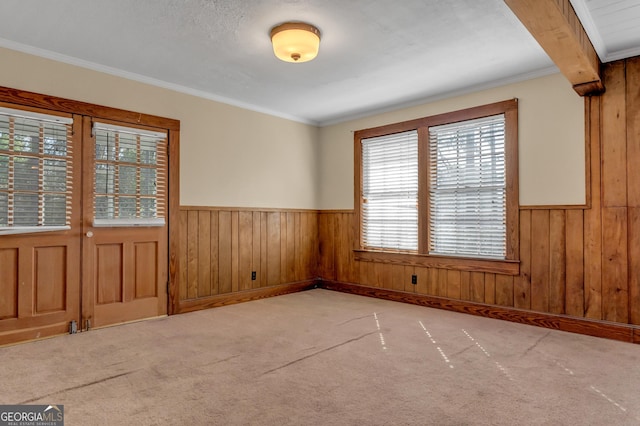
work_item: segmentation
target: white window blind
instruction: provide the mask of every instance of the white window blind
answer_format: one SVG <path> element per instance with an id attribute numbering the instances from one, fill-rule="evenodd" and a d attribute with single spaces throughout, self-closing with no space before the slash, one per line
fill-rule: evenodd
<path id="1" fill-rule="evenodd" d="M 410 131 L 401 133 L 366 139 L 362 139 L 362 171 L 363 175 L 362 202 L 362 240 L 365 248 L 379 248 L 416 251 L 418 246 L 418 131 Z"/>
<path id="2" fill-rule="evenodd" d="M 166 191 L 167 167 L 167 132 L 156 132 L 96 122 L 93 127 L 95 139 L 94 214 L 94 226 L 164 226 Z"/>
<path id="3" fill-rule="evenodd" d="M 504 259 L 506 255 L 506 184 L 505 161 L 505 123 L 504 114 L 429 128 L 430 160 L 430 214 L 429 221 L 430 239 L 429 250 L 434 254 L 498 258 Z"/>
<path id="4" fill-rule="evenodd" d="M 69 229 L 71 217 L 71 196 L 73 172 L 72 118 L 30 112 L 5 108 L 0 108 L 0 234 L 65 229 Z"/>

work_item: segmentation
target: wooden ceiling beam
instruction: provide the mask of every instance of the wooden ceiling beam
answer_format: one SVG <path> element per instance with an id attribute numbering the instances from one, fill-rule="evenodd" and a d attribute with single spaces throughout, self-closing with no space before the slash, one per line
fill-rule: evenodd
<path id="1" fill-rule="evenodd" d="M 601 73 L 601 63 L 593 46 L 569 0 L 504 0 L 509 7 L 549 56 L 560 70 L 571 83 L 575 91 L 582 96 L 600 93 L 605 90 Z"/>

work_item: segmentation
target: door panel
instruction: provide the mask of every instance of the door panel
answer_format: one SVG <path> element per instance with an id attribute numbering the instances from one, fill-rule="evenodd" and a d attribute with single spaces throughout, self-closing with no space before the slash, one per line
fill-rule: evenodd
<path id="1" fill-rule="evenodd" d="M 0 126 L 3 130 L 4 144 L 0 143 L 0 150 L 5 159 L 10 156 L 19 157 L 28 151 L 31 157 L 23 162 L 39 169 L 38 181 L 42 187 L 56 191 L 61 186 L 70 190 L 68 199 L 70 211 L 68 219 L 69 230 L 51 231 L 32 233 L 0 235 L 0 345 L 39 338 L 68 332 L 70 322 L 80 320 L 80 273 L 81 243 L 79 231 L 81 212 L 81 176 L 80 172 L 61 174 L 60 162 L 70 162 L 73 166 L 81 164 L 81 151 L 73 148 L 79 146 L 82 129 L 82 119 L 75 115 L 73 124 L 66 134 L 52 134 L 46 124 L 37 131 L 28 132 L 22 129 L 22 137 L 16 128 L 17 120 L 9 127 L 8 133 L 14 144 L 27 143 L 27 135 L 29 144 L 20 152 L 7 143 L 7 127 Z M 60 204 L 59 199 L 64 193 L 59 192 L 51 199 L 48 194 L 38 202 L 38 212 L 30 212 L 36 215 L 51 213 L 48 208 L 64 213 L 64 203 Z M 18 224 L 30 214 L 15 209 L 14 224 Z M 7 169 L 5 160 L 3 187 L 7 191 Z M 9 177 L 15 177 L 17 172 L 26 170 L 16 166 L 14 173 L 9 172 Z M 50 115 L 49 111 L 36 111 L 32 111 Z M 0 104 L 1 106 L 13 109 L 10 105 Z M 47 217 L 55 219 L 55 214 Z"/>
<path id="2" fill-rule="evenodd" d="M 78 321 L 80 309 L 80 238 L 71 231 L 32 235 L 4 236 L 0 239 L 0 289 L 2 296 L 0 303 L 0 345 L 25 340 L 29 340 L 67 332 L 71 321 Z"/>
<path id="3" fill-rule="evenodd" d="M 114 244 L 95 244 L 95 273 L 93 277 L 96 289 L 96 304 L 101 305 L 113 303 L 123 302 L 123 270 L 122 266 L 123 262 L 123 244 L 118 243 Z"/>
<path id="4" fill-rule="evenodd" d="M 140 228 L 133 231 L 127 228 L 91 228 L 93 233 L 92 238 L 85 238 L 85 244 L 93 256 L 85 260 L 85 274 L 93 277 L 95 297 L 93 308 L 89 302 L 84 310 L 85 319 L 90 320 L 91 327 L 99 327 L 122 322 L 158 316 L 166 313 L 167 296 L 166 291 L 166 262 L 161 261 L 166 258 L 166 250 L 160 250 L 166 235 L 163 228 Z"/>
<path id="5" fill-rule="evenodd" d="M 99 327 L 167 314 L 168 244 L 168 228 L 166 224 L 159 226 L 133 226 L 119 225 L 117 212 L 119 196 L 121 209 L 129 214 L 135 208 L 129 203 L 134 197 L 133 188 L 144 188 L 141 198 L 148 197 L 149 180 L 145 178 L 152 156 L 148 142 L 140 144 L 136 163 L 134 151 L 136 144 L 129 134 L 123 141 L 115 140 L 113 147 L 103 134 L 97 148 L 91 120 L 85 116 L 84 129 L 85 147 L 90 147 L 83 152 L 83 264 L 82 269 L 83 287 L 82 326 Z M 111 223 L 107 226 L 94 226 L 96 205 L 100 206 L 103 215 L 107 212 L 114 216 L 105 218 Z M 157 205 L 166 206 L 166 191 L 158 184 Z M 104 165 L 97 168 L 101 173 L 96 186 L 96 154 Z M 167 175 L 166 161 L 157 161 L 163 166 L 157 170 L 158 175 Z M 139 201 L 137 211 L 142 211 L 147 205 Z M 117 161 L 120 152 L 125 158 L 120 165 Z M 103 200 L 109 200 L 110 204 L 105 204 Z"/>
<path id="6" fill-rule="evenodd" d="M 3 297 L 0 300 L 0 320 L 12 318 L 17 318 L 18 312 L 18 301 L 17 297 L 18 293 L 18 248 L 5 248 L 0 250 L 0 264 L 2 267 L 2 273 L 0 277 L 0 293 Z"/>
<path id="7" fill-rule="evenodd" d="M 57 312 L 66 310 L 66 283 L 67 247 L 63 246 L 55 247 L 37 247 L 34 249 L 35 289 L 35 313 L 39 314 Z"/>

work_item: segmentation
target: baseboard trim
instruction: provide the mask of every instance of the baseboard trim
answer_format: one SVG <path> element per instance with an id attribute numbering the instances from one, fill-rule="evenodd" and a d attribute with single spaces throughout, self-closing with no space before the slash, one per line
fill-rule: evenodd
<path id="1" fill-rule="evenodd" d="M 632 343 L 640 344 L 640 327 L 631 325 L 574 317 L 563 315 L 549 314 L 498 306 L 425 295 L 397 291 L 320 279 L 318 283 L 318 287 L 330 290 L 412 304 L 462 313 L 514 322 L 529 325 Z"/>
<path id="2" fill-rule="evenodd" d="M 176 314 L 183 313 L 241 303 L 281 295 L 303 291 L 315 288 L 317 284 L 317 280 L 313 279 L 300 282 L 273 286 L 231 293 L 216 295 L 195 300 L 188 300 L 179 302 Z"/>

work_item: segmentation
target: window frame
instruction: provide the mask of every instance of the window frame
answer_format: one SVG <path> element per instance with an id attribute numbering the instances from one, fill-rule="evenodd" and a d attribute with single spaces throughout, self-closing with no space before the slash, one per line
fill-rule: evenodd
<path id="1" fill-rule="evenodd" d="M 513 99 L 382 126 L 354 131 L 354 202 L 356 246 L 354 250 L 356 260 L 460 270 L 499 273 L 517 276 L 519 272 L 519 212 L 518 149 L 518 99 Z M 429 131 L 430 127 L 476 119 L 504 113 L 505 121 L 506 213 L 506 255 L 504 260 L 475 257 L 447 256 L 434 254 L 429 254 Z M 417 129 L 418 136 L 418 250 L 414 252 L 402 252 L 389 249 L 364 248 L 362 237 L 362 191 L 363 173 L 361 140 Z"/>
<path id="2" fill-rule="evenodd" d="M 74 138 L 75 128 L 75 119 L 73 114 L 5 103 L 0 101 L 0 111 L 10 119 L 25 119 L 39 122 L 38 150 L 21 152 L 12 149 L 2 150 L 2 154 L 13 158 L 17 157 L 38 159 L 39 188 L 31 193 L 37 193 L 40 204 L 43 197 L 48 194 L 52 194 L 65 197 L 65 224 L 48 225 L 40 222 L 45 219 L 44 212 L 39 212 L 38 224 L 28 225 L 19 225 L 13 224 L 0 227 L 0 236 L 7 235 L 57 232 L 70 230 L 73 219 L 77 214 L 77 207 L 73 202 L 74 185 L 73 170 L 76 156 L 74 152 L 76 142 Z M 66 127 L 66 142 L 65 146 L 66 154 L 62 156 L 54 156 L 43 153 L 43 145 L 44 141 L 39 139 L 43 134 L 43 125 L 47 122 Z M 42 185 L 43 165 L 46 160 L 66 161 L 65 191 L 52 191 L 44 189 Z M 22 193 L 23 191 L 10 188 L 6 192 L 10 194 Z"/>
<path id="3" fill-rule="evenodd" d="M 168 190 L 168 179 L 164 172 L 169 162 L 168 154 L 169 134 L 167 130 L 159 130 L 148 126 L 134 125 L 96 118 L 92 120 L 91 127 L 92 155 L 91 159 L 92 177 L 92 227 L 163 227 L 166 222 L 166 211 L 168 202 L 164 200 Z M 156 174 L 157 193 L 152 196 L 142 195 L 140 191 L 139 173 L 136 173 L 136 192 L 132 194 L 124 194 L 116 191 L 109 193 L 98 193 L 96 189 L 96 167 L 97 163 L 111 165 L 116 168 L 121 166 L 134 167 L 139 170 L 143 168 L 152 169 L 161 171 L 160 175 Z M 148 165 L 140 161 L 140 150 L 136 153 L 137 158 L 135 162 L 123 161 L 118 158 L 98 160 L 95 156 L 95 152 L 97 141 L 97 132 L 108 132 L 116 134 L 120 137 L 124 134 L 135 137 L 139 149 L 141 137 L 156 139 L 156 150 L 157 154 L 156 163 Z M 136 204 L 139 208 L 140 198 L 152 199 L 156 200 L 155 217 L 124 217 L 98 218 L 96 212 L 96 201 L 99 196 L 125 197 L 136 198 Z"/>

